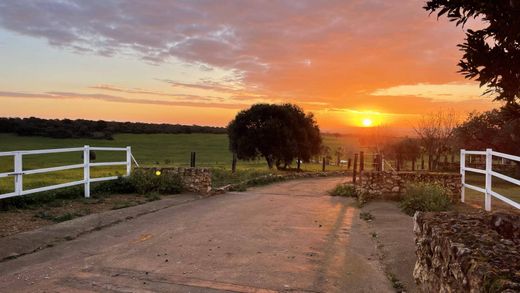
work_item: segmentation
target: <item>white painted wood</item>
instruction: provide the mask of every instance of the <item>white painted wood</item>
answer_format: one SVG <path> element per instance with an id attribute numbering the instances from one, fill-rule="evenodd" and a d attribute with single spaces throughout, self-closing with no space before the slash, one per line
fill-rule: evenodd
<path id="1" fill-rule="evenodd" d="M 461 202 L 465 202 L 465 160 L 465 151 L 466 150 L 462 149 L 460 151 L 460 165 L 461 183 Z"/>
<path id="2" fill-rule="evenodd" d="M 465 154 L 468 155 L 486 155 L 486 152 L 484 151 L 467 151 L 466 149 Z"/>
<path id="3" fill-rule="evenodd" d="M 84 183 L 84 180 L 80 180 L 78 181 L 70 182 L 59 184 L 48 186 L 26 190 L 22 192 L 22 195 L 32 194 L 34 193 L 52 190 L 62 188 L 69 187 L 77 185 L 80 185 Z"/>
<path id="4" fill-rule="evenodd" d="M 492 175 L 501 179 L 505 181 L 507 181 L 513 184 L 515 184 L 520 186 L 520 180 L 513 178 L 510 177 L 494 171 L 491 171 L 491 175 Z"/>
<path id="5" fill-rule="evenodd" d="M 108 166 L 123 165 L 127 165 L 127 164 L 126 160 L 125 162 L 104 162 L 92 163 L 88 164 L 92 167 L 99 166 Z"/>
<path id="6" fill-rule="evenodd" d="M 491 211 L 491 201 L 492 177 L 491 173 L 492 169 L 492 150 L 490 149 L 486 149 L 486 163 L 485 184 L 485 190 L 486 188 L 485 197 L 485 210 L 487 211 Z"/>
<path id="7" fill-rule="evenodd" d="M 44 168 L 40 169 L 28 170 L 24 171 L 24 175 L 37 174 L 50 172 L 61 171 L 65 170 L 83 168 L 84 166 L 84 164 L 76 164 L 74 165 L 62 166 L 56 167 Z"/>
<path id="8" fill-rule="evenodd" d="M 131 173 L 132 155 L 131 152 L 131 148 L 132 147 L 128 146 L 126 148 L 126 176 L 129 176 Z"/>
<path id="9" fill-rule="evenodd" d="M 474 168 L 466 167 L 463 169 L 466 171 L 474 172 L 475 173 L 484 174 L 484 175 L 486 174 L 486 170 L 478 169 Z"/>
<path id="10" fill-rule="evenodd" d="M 14 158 L 14 171 L 13 175 L 15 176 L 15 192 L 17 195 L 21 195 L 23 190 L 23 172 L 22 157 L 22 153 L 20 152 L 16 152 Z"/>
<path id="11" fill-rule="evenodd" d="M 482 152 L 478 151 L 467 151 L 461 148 L 461 154 L 460 169 L 462 185 L 463 187 L 461 191 L 461 201 L 464 202 L 464 196 L 465 188 L 469 188 L 485 194 L 484 205 L 486 211 L 491 211 L 491 201 L 492 197 L 496 198 L 520 210 L 520 204 L 492 190 L 492 180 L 493 176 L 501 179 L 513 184 L 520 186 L 520 180 L 505 175 L 497 172 L 493 171 L 493 156 L 501 157 L 501 158 L 514 161 L 520 161 L 520 157 L 503 153 L 493 151 L 492 149 L 486 149 L 485 154 L 485 170 L 465 167 L 465 154 L 472 154 L 481 155 Z M 465 171 L 473 172 L 485 175 L 485 188 L 481 188 L 476 186 L 465 183 Z"/>
<path id="12" fill-rule="evenodd" d="M 472 189 L 476 191 L 478 191 L 482 193 L 485 193 L 486 192 L 485 188 L 478 187 L 470 184 L 465 183 L 464 186 L 465 187 Z"/>
<path id="13" fill-rule="evenodd" d="M 0 199 L 5 198 L 30 194 L 83 184 L 85 188 L 85 197 L 90 197 L 90 183 L 117 179 L 119 176 L 113 176 L 97 178 L 90 178 L 90 167 L 101 166 L 107 166 L 122 165 L 126 166 L 126 176 L 130 174 L 132 165 L 132 161 L 139 166 L 131 152 L 131 147 L 118 148 L 102 147 L 91 147 L 86 145 L 82 148 L 69 148 L 38 150 L 29 150 L 5 152 L 0 152 L 0 156 L 13 156 L 14 169 L 13 172 L 8 172 L 0 173 L 0 178 L 14 176 L 14 192 L 0 194 Z M 32 155 L 71 152 L 83 151 L 83 163 L 71 165 L 37 169 L 24 171 L 23 168 L 23 155 Z M 23 190 L 23 175 L 38 174 L 72 169 L 83 168 L 83 180 L 59 184 L 26 190 Z M 90 163 L 90 150 L 109 151 L 124 151 L 126 154 L 126 160 L 122 162 L 110 162 Z"/>
<path id="14" fill-rule="evenodd" d="M 515 161 L 520 161 L 520 157 L 512 155 L 499 152 L 493 151 L 492 152 L 493 156 L 497 156 L 503 158 Z"/>
<path id="15" fill-rule="evenodd" d="M 91 150 L 96 151 L 125 151 L 128 149 L 125 147 L 90 147 Z"/>
<path id="16" fill-rule="evenodd" d="M 108 177 L 104 177 L 94 178 L 90 178 L 90 182 L 92 183 L 93 182 L 98 182 L 103 181 L 114 180 L 120 178 L 117 176 L 112 176 Z"/>
<path id="17" fill-rule="evenodd" d="M 87 144 L 86 146 L 85 144 L 83 152 L 84 164 L 83 162 L 84 168 L 84 197 L 89 199 L 90 195 L 90 148 Z"/>

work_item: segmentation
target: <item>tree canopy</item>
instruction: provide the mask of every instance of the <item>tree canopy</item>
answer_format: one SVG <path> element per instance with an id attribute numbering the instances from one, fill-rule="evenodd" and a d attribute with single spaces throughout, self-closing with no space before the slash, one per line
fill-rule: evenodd
<path id="1" fill-rule="evenodd" d="M 455 129 L 455 133 L 460 145 L 467 149 L 481 149 L 492 148 L 493 150 L 510 154 L 520 156 L 520 116 L 511 115 L 511 111 L 518 111 L 507 107 L 502 108 L 480 113 L 471 113 L 465 122 Z M 520 176 L 520 162 L 517 162 L 517 175 Z"/>
<path id="2" fill-rule="evenodd" d="M 226 133 L 226 129 L 221 127 L 189 125 L 169 124 L 159 124 L 135 122 L 127 122 L 105 121 L 101 120 L 97 121 L 79 119 L 75 120 L 65 119 L 44 119 L 31 117 L 29 118 L 0 118 L 0 133 L 15 133 L 22 136 L 40 136 L 56 138 L 84 138 L 113 139 L 113 134 L 118 133 L 130 133 L 141 134 L 164 133 L 172 134 L 185 133 L 211 133 L 222 134 Z"/>
<path id="3" fill-rule="evenodd" d="M 465 30 L 466 37 L 464 43 L 457 45 L 464 54 L 459 63 L 460 71 L 466 78 L 475 79 L 480 82 L 480 86 L 488 86 L 486 93 L 496 92 L 496 100 L 504 101 L 510 104 L 518 104 L 520 100 L 520 0 L 431 0 L 426 2 L 424 9 L 433 13 L 437 13 L 438 17 L 445 15 L 458 26 L 465 26 L 470 18 L 478 19 L 484 26 L 480 29 L 475 30 L 469 29 Z"/>
<path id="4" fill-rule="evenodd" d="M 270 169 L 275 166 L 280 169 L 286 168 L 295 158 L 307 162 L 312 156 L 319 153 L 322 141 L 318 125 L 312 113 L 305 114 L 301 108 L 292 104 L 277 105 L 273 104 L 255 104 L 251 108 L 239 112 L 234 119 L 228 124 L 229 147 L 231 151 L 237 155 L 238 159 L 247 160 L 256 159 L 264 156 Z"/>

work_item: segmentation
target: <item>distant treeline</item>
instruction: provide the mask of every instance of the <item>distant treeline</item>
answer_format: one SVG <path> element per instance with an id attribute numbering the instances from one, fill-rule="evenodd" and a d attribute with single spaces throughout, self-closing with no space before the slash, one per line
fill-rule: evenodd
<path id="1" fill-rule="evenodd" d="M 113 134 L 120 133 L 149 134 L 161 133 L 172 134 L 206 133 L 221 134 L 226 133 L 226 128 L 220 127 L 190 125 L 168 124 L 159 124 L 135 122 L 125 122 L 105 121 L 101 120 L 97 121 L 79 119 L 75 120 L 65 119 L 44 119 L 32 117 L 28 118 L 0 118 L 0 133 L 15 133 L 22 136 L 40 136 L 56 138 L 85 138 L 108 139 L 113 139 Z"/>

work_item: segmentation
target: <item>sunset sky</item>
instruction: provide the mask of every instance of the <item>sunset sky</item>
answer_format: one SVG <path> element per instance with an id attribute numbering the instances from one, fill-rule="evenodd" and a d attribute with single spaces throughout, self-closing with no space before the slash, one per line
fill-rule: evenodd
<path id="1" fill-rule="evenodd" d="M 485 110 L 499 105 L 480 95 L 483 91 L 475 82 L 466 80 L 457 73 L 457 63 L 461 55 L 456 46 L 464 37 L 463 31 L 443 18 L 439 20 L 422 9 L 424 1 L 412 0 L 389 1 L 351 0 L 325 1 L 249 1 L 93 0 L 28 0 L 6 1 L 0 3 L 0 116 L 16 117 L 71 118 L 156 122 L 225 126 L 239 110 L 257 102 L 277 103 L 286 102 L 297 103 L 306 110 L 314 112 L 322 129 L 326 131 L 348 132 L 370 120 L 372 125 L 384 124 L 397 129 L 409 128 L 420 115 L 441 109 L 452 109 L 461 114 L 474 110 Z"/>

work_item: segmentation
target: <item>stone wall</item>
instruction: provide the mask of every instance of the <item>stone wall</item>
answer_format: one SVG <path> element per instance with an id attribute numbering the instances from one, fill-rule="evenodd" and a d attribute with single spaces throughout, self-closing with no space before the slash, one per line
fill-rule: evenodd
<path id="1" fill-rule="evenodd" d="M 148 169 L 154 172 L 159 170 L 161 172 L 161 176 L 168 176 L 168 174 L 172 174 L 179 175 L 182 181 L 185 190 L 202 194 L 207 194 L 211 192 L 211 171 L 207 168 L 191 168 L 178 167 L 174 168 L 142 168 L 144 169 Z"/>
<path id="2" fill-rule="evenodd" d="M 417 183 L 421 182 L 432 183 L 438 183 L 451 191 L 453 196 L 454 200 L 460 198 L 461 182 L 461 175 L 456 173 L 419 172 L 411 172 L 403 171 L 399 172 L 379 171 L 365 171 L 361 172 L 357 182 L 356 189 L 357 193 L 366 200 L 373 198 L 392 199 L 399 199 L 401 195 L 405 192 L 406 183 Z"/>
<path id="3" fill-rule="evenodd" d="M 453 212 L 435 213 L 418 213 L 414 217 L 414 231 L 416 236 L 417 260 L 414 271 L 414 277 L 421 291 L 426 292 L 520 292 L 520 215 L 498 213 L 492 214 L 484 212 L 465 214 L 461 214 Z"/>
<path id="4" fill-rule="evenodd" d="M 311 178 L 328 177 L 338 177 L 342 176 L 347 177 L 352 177 L 351 171 L 345 170 L 335 170 L 337 171 L 313 172 L 290 172 L 275 174 L 270 174 L 264 175 L 246 180 L 239 183 L 234 184 L 230 184 L 223 186 L 218 187 L 213 190 L 216 193 L 221 193 L 229 191 L 238 190 L 242 190 L 250 186 L 260 185 L 282 181 L 288 180 L 299 179 Z"/>

